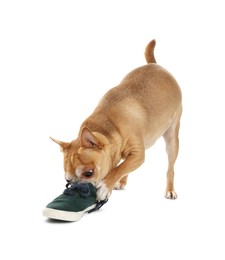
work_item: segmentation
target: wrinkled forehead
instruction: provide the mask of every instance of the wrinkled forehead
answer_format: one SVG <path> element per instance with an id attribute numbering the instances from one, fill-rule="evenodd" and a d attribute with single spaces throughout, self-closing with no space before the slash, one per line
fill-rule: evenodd
<path id="1" fill-rule="evenodd" d="M 80 164 L 84 164 L 83 165 L 92 163 L 94 160 L 95 156 L 95 152 L 94 152 L 89 149 L 87 149 L 80 147 L 79 149 L 75 150 L 71 150 L 64 153 L 64 157 L 66 164 L 70 164 L 69 163 L 75 167 Z"/>
<path id="2" fill-rule="evenodd" d="M 96 156 L 96 151 L 92 150 L 94 149 L 89 149 L 81 147 L 80 148 L 77 153 L 77 157 L 82 163 L 86 164 L 94 161 L 94 160 Z"/>

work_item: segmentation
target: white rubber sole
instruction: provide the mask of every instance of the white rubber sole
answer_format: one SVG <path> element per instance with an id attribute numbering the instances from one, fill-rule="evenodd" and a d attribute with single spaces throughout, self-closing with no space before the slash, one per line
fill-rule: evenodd
<path id="1" fill-rule="evenodd" d="M 96 204 L 94 204 L 82 211 L 76 212 L 66 211 L 53 209 L 49 208 L 45 208 L 43 211 L 43 215 L 48 218 L 65 221 L 76 221 L 80 220 L 83 215 L 90 210 L 94 208 L 95 208 Z"/>

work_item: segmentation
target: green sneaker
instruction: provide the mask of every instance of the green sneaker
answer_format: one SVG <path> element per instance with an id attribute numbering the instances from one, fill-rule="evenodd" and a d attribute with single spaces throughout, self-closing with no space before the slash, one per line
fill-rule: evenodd
<path id="1" fill-rule="evenodd" d="M 76 221 L 80 219 L 85 213 L 89 213 L 94 211 L 100 209 L 101 206 L 107 202 L 107 200 L 98 202 L 96 199 L 96 188 L 90 183 L 69 183 L 65 186 L 67 187 L 61 195 L 57 197 L 50 203 L 46 207 L 43 211 L 43 215 L 48 218 L 66 221 Z"/>

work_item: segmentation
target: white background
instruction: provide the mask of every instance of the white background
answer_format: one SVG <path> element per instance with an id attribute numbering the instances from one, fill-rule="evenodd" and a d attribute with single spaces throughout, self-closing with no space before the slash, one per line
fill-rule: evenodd
<path id="1" fill-rule="evenodd" d="M 225 80 L 224 73 L 225 47 L 224 27 L 225 21 L 223 1 L 183 1 L 167 0 L 105 1 L 101 0 L 71 1 L 0 1 L 0 162 L 0 234 L 1 242 L 0 259 L 131 259 L 177 260 L 196 259 L 225 259 L 224 241 L 225 237 L 224 188 L 224 115 L 225 107 L 224 96 Z M 180 140 L 180 152 L 176 165 L 175 187 L 179 197 L 175 202 L 164 199 L 167 159 L 163 140 L 159 140 L 146 154 L 146 163 L 130 175 L 128 185 L 124 191 L 114 191 L 108 203 L 99 211 L 83 217 L 78 223 L 53 223 L 42 217 L 42 208 L 63 191 L 65 183 L 63 175 L 62 156 L 57 145 L 50 140 L 49 136 L 66 141 L 76 138 L 80 124 L 92 111 L 103 94 L 118 83 L 129 71 L 144 64 L 144 48 L 153 37 L 157 42 L 155 53 L 157 62 L 173 74 L 182 88 L 184 110 L 181 123 Z"/>

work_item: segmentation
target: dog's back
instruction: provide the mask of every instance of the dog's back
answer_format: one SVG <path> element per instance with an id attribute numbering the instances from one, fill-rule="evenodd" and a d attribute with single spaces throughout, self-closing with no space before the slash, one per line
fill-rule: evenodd
<path id="1" fill-rule="evenodd" d="M 173 120 L 174 114 L 178 107 L 181 106 L 181 91 L 175 79 L 170 73 L 160 66 L 156 64 L 154 53 L 155 42 L 153 39 L 146 48 L 145 53 L 146 60 L 148 64 L 133 70 L 126 76 L 118 86 L 111 89 L 104 95 L 91 117 L 94 124 L 101 118 L 101 128 L 106 128 L 110 127 L 110 132 L 111 134 L 114 126 L 123 135 L 132 132 L 134 135 L 137 131 L 140 135 L 142 132 L 144 140 L 148 140 L 145 145 L 147 147 L 151 146 L 155 141 L 159 137 L 165 132 Z M 85 121 L 83 125 L 87 125 L 87 121 Z M 142 128 L 143 132 L 139 130 Z"/>

